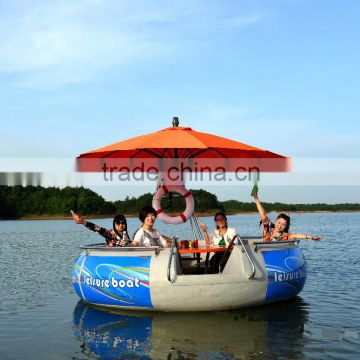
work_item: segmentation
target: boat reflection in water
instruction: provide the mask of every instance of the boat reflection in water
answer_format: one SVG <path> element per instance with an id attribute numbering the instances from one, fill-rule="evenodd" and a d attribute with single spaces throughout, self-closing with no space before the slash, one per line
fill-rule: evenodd
<path id="1" fill-rule="evenodd" d="M 73 318 L 75 335 L 81 343 L 82 353 L 90 357 L 96 356 L 102 359 L 170 359 L 191 358 L 244 359 L 253 358 L 260 359 L 281 354 L 285 358 L 306 359 L 302 352 L 304 325 L 307 321 L 308 316 L 307 305 L 301 298 L 296 298 L 291 301 L 245 310 L 193 313 L 138 312 L 110 311 L 91 307 L 79 301 L 75 309 Z"/>

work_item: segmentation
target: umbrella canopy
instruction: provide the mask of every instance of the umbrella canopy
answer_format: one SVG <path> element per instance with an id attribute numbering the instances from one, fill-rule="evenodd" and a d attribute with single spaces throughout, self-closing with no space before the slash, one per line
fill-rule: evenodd
<path id="1" fill-rule="evenodd" d="M 165 171 L 170 168 L 176 168 L 180 171 L 225 171 L 229 172 L 246 171 L 253 166 L 260 171 L 289 171 L 289 158 L 275 153 L 222 137 L 206 133 L 196 131 L 189 127 L 172 126 L 146 135 L 139 136 L 81 154 L 77 159 L 77 171 L 90 172 L 104 171 L 104 165 L 113 172 L 141 171 L 148 172 Z"/>

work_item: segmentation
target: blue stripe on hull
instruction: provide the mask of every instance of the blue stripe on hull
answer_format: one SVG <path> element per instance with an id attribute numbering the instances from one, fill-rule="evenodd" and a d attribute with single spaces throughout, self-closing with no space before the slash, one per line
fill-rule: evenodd
<path id="1" fill-rule="evenodd" d="M 76 262 L 73 271 L 73 282 L 74 288 L 80 298 L 90 303 L 94 304 L 114 306 L 139 307 L 152 307 L 149 284 L 150 264 L 151 256 L 134 256 L 130 257 L 110 256 L 87 256 L 84 261 L 84 257 L 82 254 Z"/>
<path id="2" fill-rule="evenodd" d="M 295 247 L 296 248 L 270 251 L 263 251 L 263 255 L 266 266 L 268 281 L 265 301 L 274 301 L 295 296 L 303 289 L 307 275 L 307 266 L 305 258 L 302 252 L 299 248 Z"/>

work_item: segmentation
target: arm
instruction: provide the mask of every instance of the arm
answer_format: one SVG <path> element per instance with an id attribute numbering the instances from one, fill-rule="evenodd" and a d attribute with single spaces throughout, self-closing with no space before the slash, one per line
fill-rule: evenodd
<path id="1" fill-rule="evenodd" d="M 267 219 L 267 215 L 262 205 L 261 204 L 257 194 L 257 192 L 254 196 L 255 201 L 257 208 L 262 220 L 263 220 Z"/>
<path id="2" fill-rule="evenodd" d="M 166 242 L 170 242 L 173 240 L 171 238 L 161 234 L 161 236 Z"/>
<path id="3" fill-rule="evenodd" d="M 160 238 L 163 243 L 164 247 L 170 247 L 171 245 L 172 239 L 164 235 L 160 234 Z M 165 241 L 165 245 L 164 243 Z"/>
<path id="4" fill-rule="evenodd" d="M 132 242 L 130 242 L 129 246 L 134 247 L 140 246 L 140 243 L 142 243 L 143 233 L 143 232 L 142 228 L 141 228 L 137 230 L 134 236 L 134 238 Z"/>
<path id="5" fill-rule="evenodd" d="M 114 239 L 115 237 L 111 230 L 108 230 L 93 223 L 86 221 L 84 225 L 89 229 L 92 231 L 96 232 L 100 235 L 104 237 L 106 239 Z"/>
<path id="6" fill-rule="evenodd" d="M 233 239 L 236 234 L 236 230 L 232 228 L 228 228 L 227 235 L 227 239 L 226 239 L 228 244 L 230 244 L 230 243 Z M 234 243 L 235 245 L 239 243 L 238 239 L 236 239 Z"/>
<path id="7" fill-rule="evenodd" d="M 86 223 L 87 222 L 83 219 L 77 214 L 72 210 L 71 211 L 72 217 L 74 221 L 76 224 L 80 224 L 85 225 Z"/>
<path id="8" fill-rule="evenodd" d="M 210 244 L 210 240 L 209 236 L 207 232 L 207 226 L 205 224 L 201 224 L 201 229 L 203 230 L 204 234 L 205 242 L 206 246 L 209 246 Z"/>
<path id="9" fill-rule="evenodd" d="M 164 235 L 161 235 L 161 238 L 166 241 L 165 247 L 170 247 L 171 245 L 172 239 Z"/>
<path id="10" fill-rule="evenodd" d="M 82 218 L 77 214 L 71 210 L 72 216 L 73 219 L 76 224 L 81 224 L 85 226 L 89 229 L 100 234 L 102 236 L 107 239 L 111 239 L 114 238 L 114 237 L 111 232 L 111 231 L 96 225 L 92 223 L 87 221 Z"/>
<path id="11" fill-rule="evenodd" d="M 288 234 L 288 238 L 289 240 L 294 239 L 310 239 L 318 241 L 321 240 L 321 237 L 317 236 L 315 236 L 307 234 L 299 233 L 291 233 L 293 234 Z"/>

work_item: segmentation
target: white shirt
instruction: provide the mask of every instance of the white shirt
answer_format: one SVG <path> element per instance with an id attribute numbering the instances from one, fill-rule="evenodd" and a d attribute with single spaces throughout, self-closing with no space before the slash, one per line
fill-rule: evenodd
<path id="1" fill-rule="evenodd" d="M 214 245 L 218 245 L 222 238 L 223 237 L 227 245 L 229 244 L 228 241 L 228 237 L 230 240 L 231 241 L 236 234 L 236 232 L 234 228 L 232 228 L 228 227 L 226 233 L 223 235 L 222 236 L 219 232 L 219 229 L 214 229 L 210 235 L 210 244 Z M 236 245 L 237 241 L 237 239 L 235 242 Z"/>
<path id="2" fill-rule="evenodd" d="M 145 230 L 144 228 L 140 228 L 136 233 L 133 241 L 137 241 L 139 244 L 139 246 L 158 246 L 164 248 L 167 243 L 163 237 L 161 235 L 158 230 L 154 229 L 151 231 Z"/>

